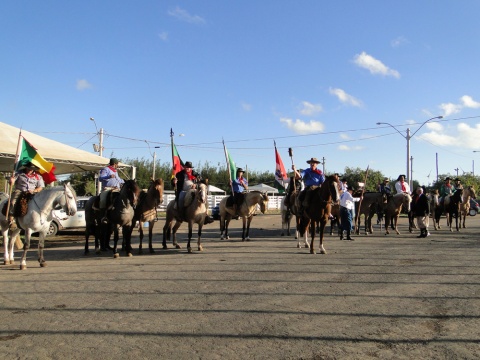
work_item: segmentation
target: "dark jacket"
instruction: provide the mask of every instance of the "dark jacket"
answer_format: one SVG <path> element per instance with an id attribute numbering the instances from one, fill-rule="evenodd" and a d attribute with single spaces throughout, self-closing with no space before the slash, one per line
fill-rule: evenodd
<path id="1" fill-rule="evenodd" d="M 428 199 L 426 195 L 422 193 L 421 195 L 417 195 L 416 193 L 412 201 L 412 209 L 416 217 L 417 216 L 428 216 L 430 212 L 430 204 Z"/>

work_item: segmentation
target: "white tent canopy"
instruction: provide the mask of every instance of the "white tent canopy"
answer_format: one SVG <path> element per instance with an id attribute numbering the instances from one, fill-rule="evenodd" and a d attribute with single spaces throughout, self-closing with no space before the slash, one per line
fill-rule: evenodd
<path id="1" fill-rule="evenodd" d="M 223 190 L 213 185 L 208 185 L 208 192 L 214 193 L 215 192 L 226 194 L 227 193 Z"/>
<path id="2" fill-rule="evenodd" d="M 53 140 L 48 139 L 27 131 L 21 130 L 22 136 L 37 149 L 38 153 L 46 160 L 53 163 L 56 169 L 55 174 L 57 175 L 100 170 L 108 164 L 109 159 L 69 146 Z M 0 172 L 11 172 L 13 169 L 19 136 L 20 129 L 4 123 L 0 123 L 0 132 L 1 136 L 0 147 Z M 119 164 L 120 167 L 130 167 L 130 165 L 124 164 Z"/>
<path id="3" fill-rule="evenodd" d="M 279 192 L 278 189 L 275 188 L 265 184 L 262 183 L 260 184 L 248 187 L 249 192 L 250 191 L 260 191 L 266 193 L 271 193 L 275 194 Z"/>

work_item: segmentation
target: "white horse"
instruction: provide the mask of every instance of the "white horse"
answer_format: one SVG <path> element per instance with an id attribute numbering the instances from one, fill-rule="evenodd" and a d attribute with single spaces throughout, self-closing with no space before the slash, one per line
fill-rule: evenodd
<path id="1" fill-rule="evenodd" d="M 39 232 L 38 255 L 38 260 L 41 267 L 45 267 L 46 263 L 43 256 L 44 244 L 45 236 L 49 229 L 52 218 L 52 210 L 58 208 L 62 208 L 68 216 L 73 216 L 77 211 L 77 204 L 75 192 L 68 182 L 65 186 L 49 187 L 34 195 L 34 197 L 29 201 L 26 215 L 17 218 L 16 221 L 20 228 L 12 231 L 10 239 L 8 236 L 9 227 L 5 216 L 0 212 L 0 221 L 4 242 L 4 264 L 14 264 L 14 242 L 9 240 L 14 239 L 20 232 L 23 228 L 25 231 L 25 241 L 23 253 L 21 259 L 20 270 L 26 269 L 26 258 L 27 252 L 30 246 L 30 240 L 33 233 Z M 9 199 L 0 202 L 0 209 L 3 209 L 4 203 Z"/>

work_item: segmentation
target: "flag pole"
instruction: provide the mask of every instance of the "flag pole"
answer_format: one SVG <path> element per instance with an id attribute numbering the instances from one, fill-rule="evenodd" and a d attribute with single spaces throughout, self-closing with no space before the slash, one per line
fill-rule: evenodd
<path id="1" fill-rule="evenodd" d="M 173 141 L 174 133 L 172 129 L 172 127 L 170 131 L 171 143 L 171 147 L 172 165 L 172 178 L 174 175 L 175 167 L 174 156 L 174 143 Z M 174 187 L 175 195 L 177 192 L 177 185 L 175 181 L 174 183 Z"/>
<path id="2" fill-rule="evenodd" d="M 224 149 L 225 157 L 226 157 L 227 169 L 229 176 L 229 182 L 231 189 L 231 193 L 233 196 L 233 187 L 231 175 L 230 168 L 230 163 L 229 161 L 227 152 L 225 144 L 223 139 L 222 137 L 222 141 Z"/>
<path id="3" fill-rule="evenodd" d="M 293 154 L 293 150 L 292 148 L 288 148 L 289 155 L 291 159 L 292 164 L 292 168 L 294 165 Z M 296 192 L 296 183 L 295 178 L 296 176 L 295 171 L 293 176 L 294 178 L 293 180 L 294 192 Z"/>
<path id="4" fill-rule="evenodd" d="M 273 143 L 274 142 L 275 155 L 277 158 L 277 154 L 278 152 L 277 153 L 276 143 L 274 139 Z M 284 189 L 284 193 L 285 191 L 285 183 L 283 175 L 282 178 L 282 185 Z"/>
<path id="5" fill-rule="evenodd" d="M 21 129 L 20 128 L 18 139 L 16 153 L 13 166 L 13 170 L 11 176 L 11 178 L 14 177 L 15 173 L 15 165 L 17 164 L 19 156 L 19 152 L 21 137 L 22 137 L 21 133 Z M 11 200 L 12 193 L 14 185 L 9 183 L 9 194 L 6 212 L 6 217 L 8 222 L 8 216 L 10 208 Z"/>

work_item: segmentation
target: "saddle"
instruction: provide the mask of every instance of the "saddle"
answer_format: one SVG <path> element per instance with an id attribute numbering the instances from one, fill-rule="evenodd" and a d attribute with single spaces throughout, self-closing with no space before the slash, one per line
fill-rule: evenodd
<path id="1" fill-rule="evenodd" d="M 22 217 L 26 215 L 28 210 L 28 202 L 32 199 L 34 195 L 28 192 L 22 192 L 16 202 L 13 211 L 13 216 L 16 217 Z M 2 213 L 4 216 L 8 216 L 6 214 L 8 203 L 8 201 L 3 204 Z"/>

